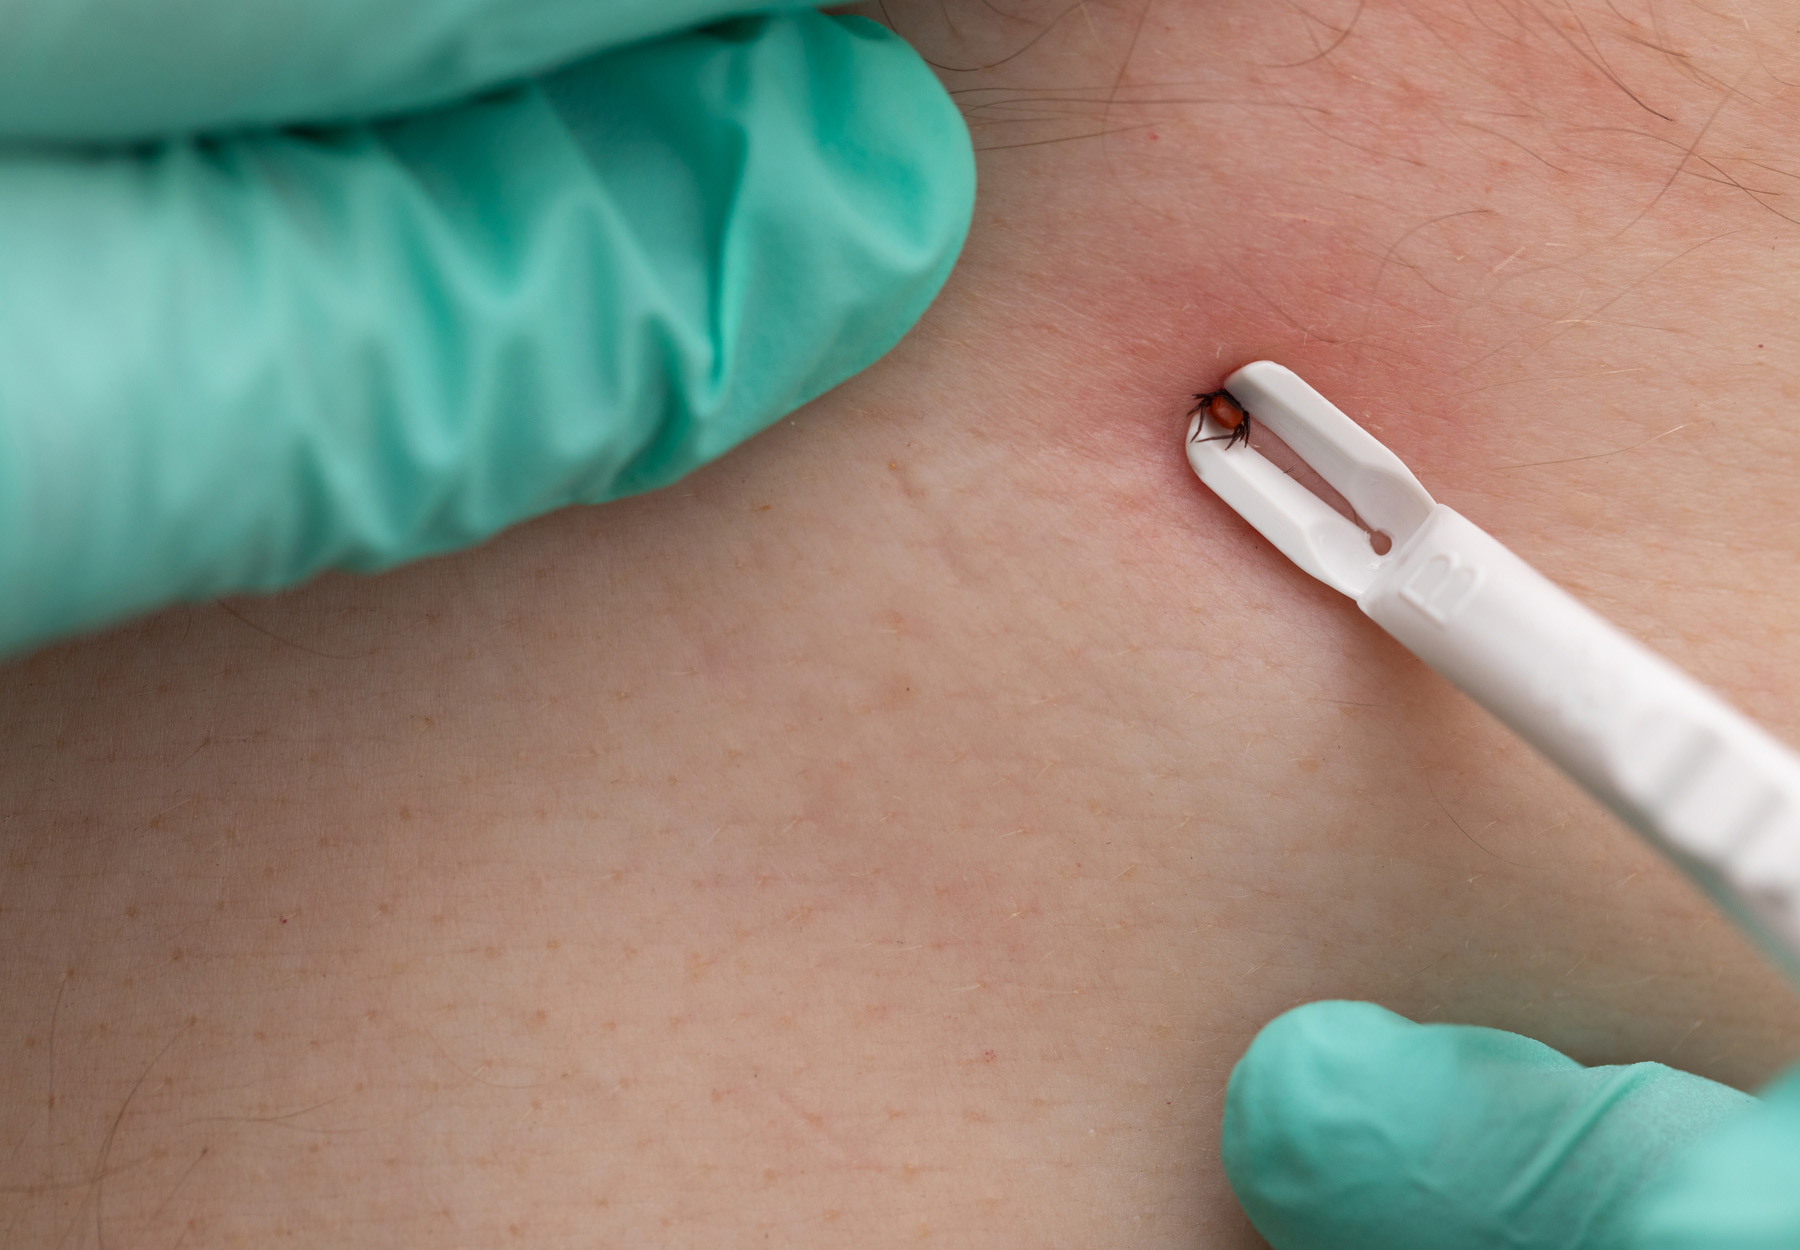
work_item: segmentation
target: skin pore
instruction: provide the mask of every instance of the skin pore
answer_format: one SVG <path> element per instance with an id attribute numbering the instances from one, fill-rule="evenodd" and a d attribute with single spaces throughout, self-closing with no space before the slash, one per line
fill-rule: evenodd
<path id="1" fill-rule="evenodd" d="M 1191 478 L 1180 449 L 1190 397 L 1256 357 L 1288 363 L 1397 450 L 1432 492 L 1790 741 L 1800 743 L 1794 317 L 1800 267 L 1800 38 L 1775 0 L 1710 7 L 1681 0 L 1087 0 L 891 0 L 879 11 L 946 72 L 981 147 L 982 197 L 966 259 L 926 321 L 890 358 L 711 468 L 656 496 L 548 517 L 473 552 L 373 579 L 332 576 L 288 595 L 179 609 L 0 668 L 0 1053 L 0 1225 L 13 1245 L 739 1245 L 1256 1246 L 1216 1165 L 1218 1103 L 1231 1063 L 1270 1016 L 1314 997 L 1368 997 L 1414 1017 L 1512 1027 L 1597 1063 L 1653 1058 L 1746 1085 L 1796 1057 L 1793 995 L 1689 886 L 1557 774 L 1327 589 L 1289 566 Z"/>

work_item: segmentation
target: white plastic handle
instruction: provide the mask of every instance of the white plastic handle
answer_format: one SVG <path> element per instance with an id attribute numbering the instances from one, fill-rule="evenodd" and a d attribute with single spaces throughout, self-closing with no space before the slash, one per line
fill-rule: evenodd
<path id="1" fill-rule="evenodd" d="M 1357 599 L 1362 610 L 1405 646 L 1487 708 L 1644 835 L 1671 853 L 1796 975 L 1800 977 L 1800 758 L 1702 686 L 1560 590 L 1484 531 L 1448 507 L 1438 504 Z"/>

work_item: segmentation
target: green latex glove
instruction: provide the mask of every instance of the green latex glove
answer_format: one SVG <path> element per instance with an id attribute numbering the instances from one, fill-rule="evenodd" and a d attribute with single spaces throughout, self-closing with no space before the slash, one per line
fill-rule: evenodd
<path id="1" fill-rule="evenodd" d="M 1450 1025 L 1417 1025 L 1369 1003 L 1320 1002 L 1290 1012 L 1265 1027 L 1232 1075 L 1227 1094 L 1222 1153 L 1228 1177 L 1251 1219 L 1276 1250 L 1787 1250 L 1800 1246 L 1800 1074 L 1790 1074 L 1761 1100 L 1654 1063 L 1588 1069 L 1537 1042 L 1496 1030 Z"/>
<path id="2" fill-rule="evenodd" d="M 953 105 L 916 54 L 877 26 L 774 0 L 208 0 L 0 0 L 0 653 L 178 599 L 289 585 L 329 566 L 370 570 L 478 541 L 511 522 L 572 502 L 595 502 L 669 483 L 876 360 L 913 324 L 946 278 L 967 228 L 975 181 L 968 135 Z M 750 6 L 786 11 L 691 29 Z M 401 109 L 419 110 L 373 123 L 342 119 Z"/>

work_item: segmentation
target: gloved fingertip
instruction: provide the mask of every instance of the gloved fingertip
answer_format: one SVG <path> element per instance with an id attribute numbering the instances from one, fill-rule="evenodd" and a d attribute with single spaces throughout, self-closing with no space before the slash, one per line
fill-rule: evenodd
<path id="1" fill-rule="evenodd" d="M 1499 1030 L 1455 1025 L 1417 1025 L 1371 1004 L 1324 1001 L 1294 1010 L 1265 1027 L 1237 1067 L 1228 1087 L 1221 1149 L 1227 1177 L 1254 1225 L 1277 1250 L 1467 1250 L 1500 1246 L 1521 1250 L 1581 1245 L 1586 1250 L 1626 1246 L 1637 1204 L 1679 1152 L 1749 1102 L 1737 1091 L 1653 1063 L 1588 1069 L 1539 1042 Z"/>
<path id="2" fill-rule="evenodd" d="M 601 171 L 616 169 L 621 150 L 662 149 L 682 156 L 666 170 L 649 169 L 634 187 L 612 187 L 614 209 L 641 240 L 658 240 L 654 270 L 686 328 L 660 338 L 680 346 L 656 356 L 677 399 L 652 442 L 587 502 L 661 487 L 727 451 L 780 417 L 869 367 L 908 332 L 938 295 L 963 248 L 973 213 L 976 174 L 970 133 L 955 104 L 918 53 L 891 32 L 873 23 L 806 12 L 744 19 L 574 68 L 546 81 L 543 88 Z"/>
<path id="3" fill-rule="evenodd" d="M 1385 1113 L 1394 1096 L 1393 1083 L 1414 1069 L 1422 1027 L 1372 1003 L 1322 1000 L 1293 1009 L 1264 1026 L 1234 1070 L 1227 1089 L 1221 1151 L 1228 1180 L 1254 1225 L 1279 1250 L 1344 1250 L 1365 1244 L 1347 1226 L 1371 1192 L 1408 1173 L 1414 1144 L 1392 1132 L 1406 1123 Z"/>

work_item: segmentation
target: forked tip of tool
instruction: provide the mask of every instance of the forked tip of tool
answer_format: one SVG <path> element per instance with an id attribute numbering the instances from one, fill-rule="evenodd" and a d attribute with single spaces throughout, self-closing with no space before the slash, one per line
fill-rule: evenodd
<path id="1" fill-rule="evenodd" d="M 1400 549 L 1435 505 L 1429 494 L 1395 454 L 1292 371 L 1272 361 L 1256 361 L 1232 373 L 1220 390 L 1197 395 L 1185 441 L 1190 464 L 1202 481 L 1304 571 L 1355 598 L 1370 585 L 1385 559 Z M 1347 501 L 1364 525 L 1348 519 L 1271 462 L 1249 443 L 1252 421 L 1262 424 Z M 1377 553 L 1370 535 L 1386 535 L 1387 550 Z"/>

